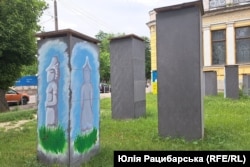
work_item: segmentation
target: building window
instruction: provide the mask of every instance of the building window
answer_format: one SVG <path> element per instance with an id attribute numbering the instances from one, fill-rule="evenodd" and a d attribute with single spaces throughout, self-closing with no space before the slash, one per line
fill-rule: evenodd
<path id="1" fill-rule="evenodd" d="M 244 27 L 236 28 L 236 59 L 237 63 L 249 63 L 250 61 L 250 26 L 248 27 Z"/>
<path id="2" fill-rule="evenodd" d="M 226 6 L 226 0 L 209 0 L 209 7 L 210 9 L 215 8 Z"/>
<path id="3" fill-rule="evenodd" d="M 225 47 L 226 43 L 226 37 L 225 30 L 215 30 L 217 31 L 212 31 L 212 64 L 215 65 L 220 65 L 225 64 L 225 55 L 226 51 Z"/>
<path id="4" fill-rule="evenodd" d="M 234 5 L 235 4 L 244 3 L 250 2 L 250 0 L 233 0 Z"/>

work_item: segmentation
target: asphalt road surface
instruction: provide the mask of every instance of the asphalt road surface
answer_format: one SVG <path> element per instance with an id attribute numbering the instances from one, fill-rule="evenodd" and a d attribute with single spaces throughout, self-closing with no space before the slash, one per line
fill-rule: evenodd
<path id="1" fill-rule="evenodd" d="M 37 109 L 37 95 L 30 95 L 30 100 L 27 105 L 19 105 L 15 106 L 14 104 L 14 106 L 10 106 L 10 110 L 18 110 L 33 109 Z M 107 98 L 111 97 L 111 93 L 100 93 L 100 97 L 101 99 L 103 98 Z M 149 88 L 146 88 L 146 93 L 152 92 L 151 91 L 151 87 L 147 87 Z"/>
<path id="2" fill-rule="evenodd" d="M 30 95 L 30 100 L 27 105 L 14 105 L 10 106 L 10 110 L 18 110 L 33 109 L 37 109 L 37 95 Z M 100 98 L 106 98 L 111 97 L 111 93 L 101 93 L 100 96 Z"/>

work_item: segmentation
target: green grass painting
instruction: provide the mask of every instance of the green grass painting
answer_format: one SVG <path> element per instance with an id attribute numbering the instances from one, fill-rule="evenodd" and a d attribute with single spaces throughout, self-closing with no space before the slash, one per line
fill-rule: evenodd
<path id="1" fill-rule="evenodd" d="M 90 133 L 84 134 L 80 134 L 77 136 L 75 141 L 74 142 L 74 146 L 75 150 L 79 152 L 80 153 L 84 153 L 86 152 L 96 143 L 97 139 L 98 132 L 96 128 L 94 128 Z"/>
<path id="2" fill-rule="evenodd" d="M 62 127 L 52 128 L 47 127 L 43 126 L 40 128 L 39 129 L 39 140 L 41 145 L 46 151 L 57 154 L 62 153 L 66 150 L 67 143 L 66 140 L 66 136 L 64 131 Z"/>

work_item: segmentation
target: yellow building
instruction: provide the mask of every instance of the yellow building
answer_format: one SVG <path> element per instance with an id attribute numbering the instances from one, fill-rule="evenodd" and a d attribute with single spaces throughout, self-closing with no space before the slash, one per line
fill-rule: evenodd
<path id="1" fill-rule="evenodd" d="M 152 92 L 153 94 L 157 94 L 157 69 L 156 48 L 156 12 L 153 10 L 149 12 L 150 17 L 150 21 L 147 24 L 150 30 L 150 39 L 151 55 L 151 78 Z"/>
<path id="2" fill-rule="evenodd" d="M 208 71 L 212 70 L 217 72 L 218 85 L 218 89 L 223 90 L 224 88 L 224 65 L 239 65 L 239 77 L 240 85 L 242 82 L 242 74 L 250 74 L 250 0 L 203 0 L 203 2 L 205 13 L 202 20 L 203 30 L 203 49 L 204 71 Z"/>
<path id="3" fill-rule="evenodd" d="M 224 89 L 224 65 L 239 65 L 239 77 L 240 85 L 242 82 L 242 74 L 250 74 L 250 0 L 203 0 L 204 14 L 202 20 L 203 46 L 203 71 L 217 71 L 218 87 L 219 91 Z M 149 12 L 150 20 L 147 24 L 150 30 L 151 36 L 151 62 L 152 72 L 157 70 L 156 57 L 156 25 L 155 18 L 156 14 L 154 10 Z"/>

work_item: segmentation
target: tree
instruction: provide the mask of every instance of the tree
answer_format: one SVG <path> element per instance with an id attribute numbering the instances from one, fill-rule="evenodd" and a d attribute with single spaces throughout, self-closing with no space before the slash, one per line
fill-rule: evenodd
<path id="1" fill-rule="evenodd" d="M 26 65 L 22 66 L 21 75 L 22 76 L 32 75 L 36 75 L 38 72 L 38 60 L 36 59 L 34 63 L 30 65 Z"/>
<path id="2" fill-rule="evenodd" d="M 110 49 L 109 51 L 110 43 L 110 38 L 112 38 L 119 35 L 119 34 L 117 35 L 106 33 L 102 31 L 99 31 L 97 35 L 95 37 L 100 41 L 101 41 L 99 45 L 100 53 L 100 79 L 102 82 L 104 81 L 108 82 L 110 79 Z"/>
<path id="3" fill-rule="evenodd" d="M 150 39 L 147 37 L 142 37 L 144 40 L 146 46 L 145 53 L 145 75 L 146 79 L 150 79 L 151 77 L 151 52 L 150 43 Z"/>
<path id="4" fill-rule="evenodd" d="M 0 111 L 7 111 L 8 107 L 7 103 L 5 99 L 5 93 L 8 87 L 12 86 L 15 81 L 21 76 L 21 70 L 23 66 L 33 64 L 36 58 L 35 56 L 37 51 L 37 48 L 35 34 L 40 28 L 38 24 L 39 18 L 47 6 L 44 0 L 1 0 L 0 3 Z"/>

